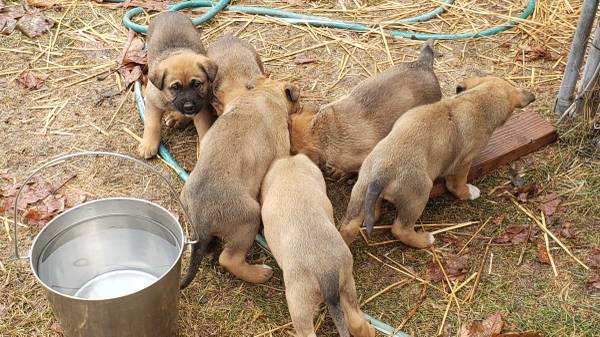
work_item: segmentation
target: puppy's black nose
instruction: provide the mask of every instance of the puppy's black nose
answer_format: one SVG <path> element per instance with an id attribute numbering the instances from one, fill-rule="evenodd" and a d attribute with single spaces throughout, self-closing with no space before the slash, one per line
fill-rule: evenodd
<path id="1" fill-rule="evenodd" d="M 184 102 L 183 109 L 184 111 L 182 112 L 189 113 L 194 113 L 195 111 L 195 104 L 194 104 L 191 102 L 186 102 L 185 104 Z"/>

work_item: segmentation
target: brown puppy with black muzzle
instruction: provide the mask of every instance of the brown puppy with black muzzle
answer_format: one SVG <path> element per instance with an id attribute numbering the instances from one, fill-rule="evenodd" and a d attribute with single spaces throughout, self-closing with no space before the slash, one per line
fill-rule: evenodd
<path id="1" fill-rule="evenodd" d="M 148 30 L 148 76 L 149 80 L 145 93 L 145 114 L 143 138 L 139 148 L 139 155 L 145 158 L 150 158 L 157 154 L 160 141 L 161 118 L 164 112 L 177 111 L 187 116 L 193 116 L 200 140 L 215 118 L 209 106 L 212 94 L 211 83 L 215 78 L 217 73 L 217 65 L 207 57 L 200 36 L 189 18 L 184 14 L 177 12 L 166 12 L 160 14 L 150 22 Z"/>
<path id="2" fill-rule="evenodd" d="M 326 185 L 322 174 L 318 167 L 304 154 L 274 160 L 263 182 L 261 192 L 264 233 L 272 253 L 283 272 L 287 302 L 293 325 L 298 337 L 316 337 L 313 320 L 318 305 L 324 301 L 336 326 L 340 336 L 371 337 L 375 336 L 375 331 L 366 321 L 359 307 L 354 280 L 352 275 L 353 261 L 351 253 L 334 225 L 333 210 L 332 205 L 326 194 Z"/>
<path id="3" fill-rule="evenodd" d="M 438 80 L 433 70 L 434 51 L 432 47 L 433 41 L 429 40 L 424 44 L 419 57 L 416 61 L 395 66 L 360 83 L 346 96 L 319 109 L 311 106 L 305 106 L 302 112 L 291 117 L 291 139 L 292 153 L 304 153 L 317 163 L 322 161 L 332 168 L 336 177 L 345 173 L 358 172 L 363 161 L 379 141 L 389 133 L 395 121 L 408 110 L 414 107 L 439 101 L 442 96 Z"/>
<path id="4" fill-rule="evenodd" d="M 182 289 L 190 283 L 198 270 L 200 259 L 213 237 L 219 237 L 224 243 L 224 249 L 219 258 L 219 263 L 227 270 L 242 280 L 254 283 L 266 282 L 272 275 L 272 269 L 265 265 L 251 265 L 246 262 L 246 256 L 259 230 L 261 219 L 258 197 L 262 181 L 272 161 L 289 153 L 288 115 L 296 110 L 300 92 L 297 87 L 288 83 L 266 79 L 262 79 L 257 81 L 254 89 L 232 101 L 223 115 L 219 117 L 206 134 L 201 143 L 202 153 L 181 193 L 181 199 L 189 214 L 198 242 L 193 245 L 189 269 L 181 284 Z"/>
<path id="5" fill-rule="evenodd" d="M 397 212 L 391 233 L 404 244 L 417 248 L 429 247 L 435 239 L 429 232 L 415 232 L 414 225 L 426 206 L 434 180 L 438 177 L 444 177 L 449 191 L 459 199 L 477 199 L 481 193 L 478 188 L 467 183 L 467 176 L 473 159 L 486 145 L 495 129 L 504 124 L 515 109 L 525 107 L 535 100 L 535 96 L 531 93 L 513 86 L 501 78 L 488 76 L 468 78 L 456 88 L 458 95 L 433 104 L 414 108 L 398 119 L 389 135 L 378 144 L 365 160 L 351 194 L 351 198 L 340 230 L 348 245 L 356 238 L 363 220 L 369 234 L 378 216 L 382 196 L 395 205 Z"/>
<path id="6" fill-rule="evenodd" d="M 222 115 L 226 108 L 227 104 L 239 96 L 249 91 L 252 87 L 252 83 L 258 79 L 265 78 L 264 70 L 262 62 L 257 52 L 251 44 L 231 34 L 226 34 L 208 46 L 207 56 L 217 64 L 218 70 L 216 77 L 212 84 L 213 92 L 211 104 L 218 115 Z M 167 118 L 167 125 L 181 128 L 189 124 L 191 120 L 180 113 L 176 112 L 172 112 Z"/>

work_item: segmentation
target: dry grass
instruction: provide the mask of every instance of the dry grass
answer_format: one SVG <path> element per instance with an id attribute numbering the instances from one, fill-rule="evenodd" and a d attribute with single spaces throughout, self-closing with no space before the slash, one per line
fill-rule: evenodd
<path id="1" fill-rule="evenodd" d="M 559 274 L 555 278 L 551 266 L 540 264 L 535 257 L 536 245 L 502 245 L 493 243 L 493 238 L 503 233 L 508 224 L 531 224 L 531 219 L 495 188 L 509 181 L 504 168 L 476 182 L 482 189 L 483 197 L 478 201 L 461 202 L 444 195 L 431 201 L 421 219 L 425 223 L 479 223 L 438 234 L 435 251 L 409 249 L 397 243 L 372 246 L 360 241 L 353 249 L 358 290 L 366 312 L 415 336 L 433 336 L 444 330 L 455 336 L 459 323 L 484 318 L 495 312 L 502 312 L 508 330 L 539 330 L 547 336 L 595 336 L 600 334 L 600 315 L 597 304 L 600 297 L 586 284 L 587 272 L 552 240 L 547 243 Z M 115 73 L 100 81 L 95 78 L 111 69 L 127 36 L 120 22 L 123 10 L 111 10 L 91 2 L 63 1 L 62 9 L 54 8 L 46 13 L 62 24 L 38 39 L 27 39 L 18 32 L 0 40 L 0 130 L 0 174 L 13 173 L 20 180 L 37 165 L 56 155 L 79 150 L 103 150 L 134 154 L 137 143 L 127 130 L 141 136 L 142 128 L 130 94 L 125 93 Z M 383 37 L 379 26 L 368 34 L 304 26 L 290 26 L 276 19 L 224 12 L 203 29 L 207 42 L 228 30 L 251 42 L 260 52 L 272 77 L 293 80 L 302 87 L 304 101 L 326 102 L 342 95 L 361 80 L 395 64 L 414 59 L 421 42 Z M 492 37 L 435 43 L 440 55 L 435 64 L 445 95 L 451 95 L 458 79 L 480 71 L 501 75 L 536 93 L 538 100 L 530 107 L 550 121 L 556 121 L 552 108 L 581 1 L 569 0 L 539 0 L 534 14 L 518 27 Z M 574 238 L 558 237 L 584 264 L 591 247 L 600 245 L 599 227 L 600 157 L 587 121 L 577 120 L 560 123 L 561 139 L 555 144 L 513 164 L 526 180 L 542 187 L 541 195 L 560 194 L 563 207 L 546 226 L 555 235 L 565 223 L 572 223 Z M 289 336 L 290 329 L 280 270 L 266 285 L 252 285 L 233 279 L 212 260 L 207 258 L 196 281 L 181 296 L 180 328 L 182 336 Z M 291 9 L 312 14 L 364 21 L 390 28 L 428 32 L 473 32 L 505 21 L 524 7 L 525 1 L 458 0 L 443 16 L 422 24 L 390 25 L 385 23 L 435 8 L 439 2 L 355 0 L 342 9 L 336 1 L 311 1 Z M 49 307 L 27 264 L 12 260 L 8 231 L 0 238 L 0 336 L 59 336 Z M 140 170 L 109 161 L 79 161 L 47 173 L 50 178 L 77 171 L 78 178 L 68 183 L 97 196 L 136 195 L 155 200 L 177 210 L 162 187 Z M 425 281 L 429 265 L 459 252 L 470 256 L 466 282 L 448 280 L 432 284 Z M 181 132 L 163 129 L 163 141 L 187 170 L 193 168 L 196 152 L 193 128 Z M 338 221 L 345 210 L 351 187 L 347 182 L 328 181 L 328 189 Z M 27 67 L 50 75 L 45 87 L 36 91 L 24 90 L 14 79 Z M 529 60 L 522 46 L 540 46 L 547 49 L 557 60 Z M 275 266 L 271 256 L 256 247 L 249 258 Z M 258 4 L 290 9 L 284 1 L 241 1 L 237 4 Z M 325 315 L 319 330 L 319 335 L 335 336 L 333 326 Z M 39 228 L 29 227 L 23 229 L 22 245 L 27 246 Z M 376 242 L 391 240 L 388 230 L 380 230 L 369 240 Z M 297 54 L 314 59 L 318 62 L 299 66 L 293 62 Z M 502 224 L 484 223 L 503 214 L 508 215 Z M 392 209 L 387 206 L 383 223 L 391 223 Z M 167 174 L 169 167 L 156 160 L 152 161 Z M 537 198 L 526 203 L 527 209 L 536 209 Z M 171 174 L 172 183 L 181 189 L 181 183 Z M 542 232 L 533 240 L 545 244 Z"/>

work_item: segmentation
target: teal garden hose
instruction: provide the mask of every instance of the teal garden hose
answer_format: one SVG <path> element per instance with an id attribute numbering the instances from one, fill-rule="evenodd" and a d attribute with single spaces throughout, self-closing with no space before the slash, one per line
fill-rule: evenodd
<path id="1" fill-rule="evenodd" d="M 229 6 L 230 0 L 222 0 L 215 2 L 204 0 L 198 1 L 186 1 L 169 6 L 170 12 L 190 8 L 208 8 L 207 12 L 192 21 L 197 26 L 210 20 L 223 10 L 239 12 L 249 14 L 270 16 L 275 17 L 292 24 L 308 24 L 314 26 L 368 32 L 374 29 L 363 23 L 342 21 L 315 16 L 301 14 L 270 8 L 242 6 Z M 445 40 L 452 40 L 474 38 L 494 35 L 507 30 L 517 25 L 518 21 L 509 21 L 505 23 L 478 32 L 451 34 L 420 33 L 392 30 L 386 30 L 386 33 L 394 37 L 422 40 L 432 39 Z M 389 22 L 385 24 L 404 23 L 414 23 L 427 21 L 443 13 L 447 6 L 451 5 L 455 0 L 444 0 L 444 3 L 435 9 L 427 13 L 393 22 Z M 177 162 L 162 143 L 159 148 L 159 154 L 175 171 L 184 182 L 188 179 L 189 175 Z M 123 22 L 126 27 L 138 33 L 147 33 L 147 27 L 133 22 L 132 18 L 142 13 L 143 9 L 138 7 L 130 10 L 123 16 Z M 394 328 L 369 315 L 365 314 L 365 318 L 379 331 L 388 336 L 401 337 L 410 337 L 407 333 L 395 332 Z M 144 120 L 145 106 L 140 82 L 138 80 L 134 85 L 134 90 L 137 109 L 142 120 Z M 517 19 L 525 19 L 530 16 L 535 8 L 536 0 L 528 0 L 527 7 L 518 15 Z M 263 236 L 259 234 L 256 238 L 257 243 L 268 250 L 267 243 Z M 110 0 L 114 2 L 121 2 L 124 0 Z"/>

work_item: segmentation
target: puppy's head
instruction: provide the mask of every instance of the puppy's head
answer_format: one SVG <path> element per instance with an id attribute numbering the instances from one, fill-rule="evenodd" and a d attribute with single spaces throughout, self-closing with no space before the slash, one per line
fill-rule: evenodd
<path id="1" fill-rule="evenodd" d="M 214 80 L 216 76 L 218 68 L 215 62 L 203 55 L 190 52 L 184 52 L 169 57 L 156 64 L 150 69 L 148 77 L 152 84 L 157 87 L 168 101 L 172 102 L 178 111 L 186 115 L 193 115 L 199 112 L 204 106 L 207 101 L 211 99 L 211 84 Z"/>
<path id="2" fill-rule="evenodd" d="M 291 115 L 289 123 L 290 143 L 291 154 L 295 155 L 296 154 L 303 153 L 315 163 L 319 164 L 319 154 L 311 134 L 311 124 L 318 110 L 316 106 L 308 104 L 304 104 L 300 109 L 300 111 Z"/>
<path id="3" fill-rule="evenodd" d="M 527 90 L 515 87 L 505 80 L 501 78 L 492 76 L 477 76 L 468 78 L 459 83 L 456 88 L 456 94 L 484 85 L 490 90 L 501 91 L 505 93 L 511 107 L 511 111 L 517 108 L 523 108 L 527 106 L 535 100 L 535 95 Z"/>

